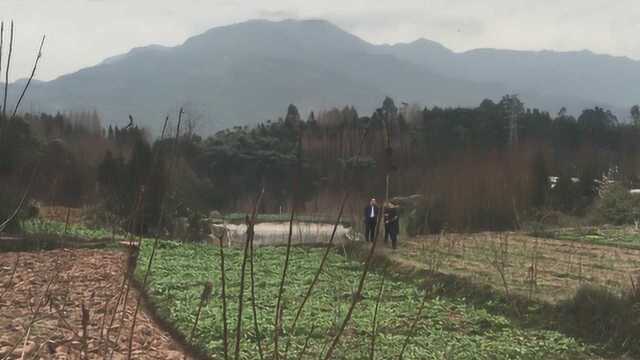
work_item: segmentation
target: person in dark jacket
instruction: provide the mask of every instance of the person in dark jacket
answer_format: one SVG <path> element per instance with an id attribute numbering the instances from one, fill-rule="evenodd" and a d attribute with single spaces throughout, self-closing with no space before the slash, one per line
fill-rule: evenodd
<path id="1" fill-rule="evenodd" d="M 379 213 L 379 209 L 376 202 L 376 198 L 371 198 L 369 205 L 365 207 L 364 212 L 365 237 L 365 240 L 369 242 L 373 242 L 375 238 L 375 232 L 377 224 Z"/>
<path id="2" fill-rule="evenodd" d="M 398 207 L 391 203 L 387 203 L 384 207 L 384 217 L 385 235 L 384 237 L 385 243 L 388 243 L 389 238 L 391 238 L 392 248 L 395 249 L 397 248 L 397 238 L 399 231 L 399 222 Z"/>

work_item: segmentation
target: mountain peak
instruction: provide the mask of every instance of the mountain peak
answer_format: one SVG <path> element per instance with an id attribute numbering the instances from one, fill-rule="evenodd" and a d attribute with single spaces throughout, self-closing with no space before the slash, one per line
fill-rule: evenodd
<path id="1" fill-rule="evenodd" d="M 212 28 L 201 34 L 190 38 L 182 45 L 186 49 L 190 49 L 194 51 L 205 51 L 210 48 L 222 46 L 230 51 L 244 53 L 244 48 L 256 48 L 274 53 L 278 51 L 283 51 L 287 54 L 293 51 L 301 52 L 308 51 L 312 54 L 316 54 L 322 46 L 324 52 L 350 52 L 368 50 L 372 45 L 328 21 L 319 19 L 288 19 L 276 21 L 261 19 L 237 23 L 230 25 Z"/>
<path id="2" fill-rule="evenodd" d="M 132 48 L 129 52 L 122 54 L 109 57 L 103 60 L 99 65 L 107 65 L 116 63 L 122 60 L 131 56 L 151 53 L 165 51 L 171 48 L 161 45 L 153 44 L 148 46 L 136 47 Z"/>
<path id="3" fill-rule="evenodd" d="M 382 48 L 386 48 L 392 51 L 399 51 L 411 53 L 415 57 L 420 58 L 426 56 L 433 56 L 437 54 L 441 56 L 446 56 L 454 54 L 454 52 L 440 43 L 426 38 L 419 38 L 419 39 L 406 43 L 398 43 L 390 45 L 382 45 Z"/>
<path id="4" fill-rule="evenodd" d="M 452 51 L 440 43 L 436 41 L 424 38 L 420 38 L 416 40 L 408 44 L 408 45 L 421 46 L 429 47 L 435 49 L 439 49 L 448 51 Z"/>
<path id="5" fill-rule="evenodd" d="M 310 19 L 291 19 L 276 20 L 262 19 L 254 19 L 227 25 L 214 27 L 199 35 L 194 36 L 194 38 L 218 33 L 224 31 L 245 31 L 250 30 L 259 31 L 267 29 L 268 30 L 273 30 L 277 29 L 282 30 L 296 30 L 314 31 L 337 32 L 351 36 L 354 36 L 334 24 L 326 20 L 310 18 Z"/>

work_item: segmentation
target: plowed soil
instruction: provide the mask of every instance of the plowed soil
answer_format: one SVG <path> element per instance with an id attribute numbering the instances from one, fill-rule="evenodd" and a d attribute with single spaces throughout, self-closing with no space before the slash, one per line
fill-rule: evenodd
<path id="1" fill-rule="evenodd" d="M 132 285 L 126 298 L 123 283 L 127 257 L 125 252 L 113 250 L 61 250 L 48 251 L 0 253 L 0 359 L 127 359 L 129 335 L 138 294 Z M 145 310 L 140 309 L 132 342 L 132 359 L 185 359 L 185 353 L 173 339 L 155 323 Z"/>

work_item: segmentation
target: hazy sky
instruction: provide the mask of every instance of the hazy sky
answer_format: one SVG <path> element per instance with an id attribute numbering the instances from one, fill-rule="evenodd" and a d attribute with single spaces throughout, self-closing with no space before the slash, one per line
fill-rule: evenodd
<path id="1" fill-rule="evenodd" d="M 423 37 L 438 41 L 457 51 L 480 47 L 523 49 L 589 50 L 640 59 L 640 6 L 636 0 L 435 0 L 326 0 L 320 1 L 298 0 L 25 0 L 0 0 L 0 19 L 7 21 L 14 18 L 16 25 L 15 61 L 12 73 L 12 79 L 24 77 L 29 73 L 42 34 L 46 32 L 47 38 L 42 65 L 37 77 L 46 80 L 95 64 L 107 57 L 128 51 L 132 47 L 151 44 L 174 45 L 182 43 L 186 38 L 214 27 L 256 18 L 278 19 L 289 18 L 324 18 L 372 43 L 408 42 Z"/>

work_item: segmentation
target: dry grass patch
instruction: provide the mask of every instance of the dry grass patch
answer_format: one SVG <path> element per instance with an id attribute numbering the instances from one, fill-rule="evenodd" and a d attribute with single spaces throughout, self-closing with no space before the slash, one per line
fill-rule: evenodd
<path id="1" fill-rule="evenodd" d="M 390 254 L 391 259 L 398 262 L 409 261 L 418 268 L 464 277 L 478 283 L 491 286 L 501 291 L 513 293 L 553 303 L 570 298 L 581 285 L 600 286 L 611 290 L 618 294 L 631 286 L 630 278 L 640 273 L 640 250 L 561 240 L 537 238 L 518 233 L 496 233 L 488 232 L 475 234 L 447 234 L 421 237 L 403 242 L 400 251 Z"/>

